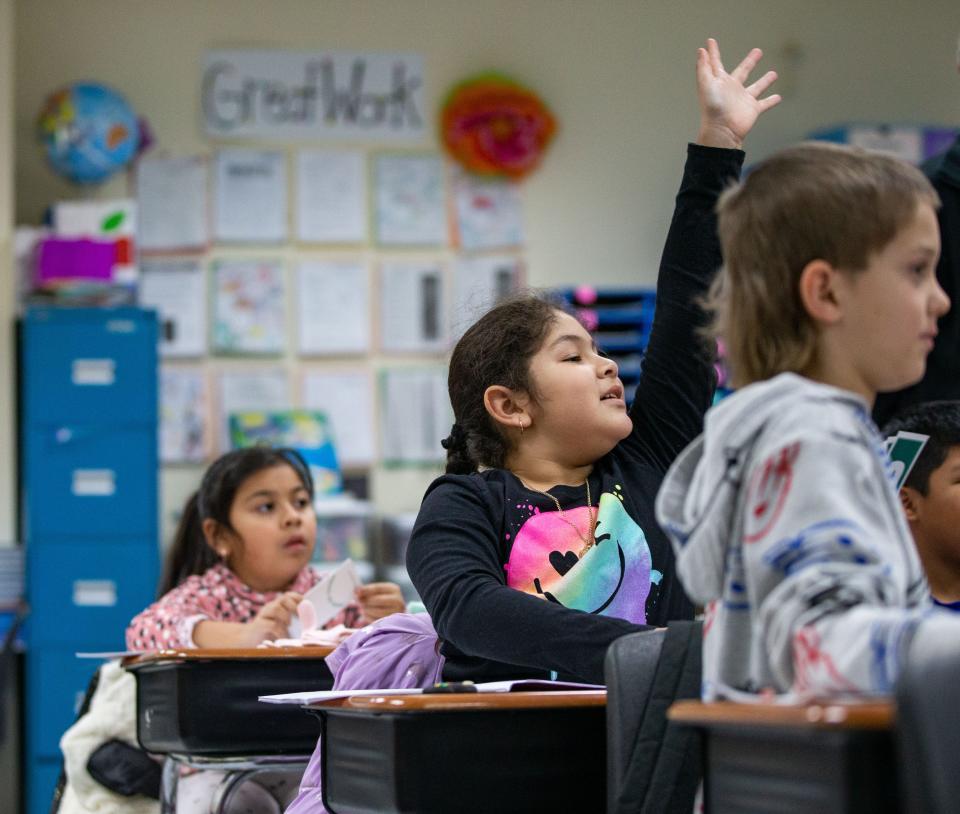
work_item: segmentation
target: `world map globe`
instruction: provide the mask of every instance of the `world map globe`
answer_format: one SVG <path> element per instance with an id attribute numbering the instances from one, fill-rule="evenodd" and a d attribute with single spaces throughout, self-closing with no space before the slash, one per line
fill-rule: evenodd
<path id="1" fill-rule="evenodd" d="M 39 134 L 51 167 L 69 180 L 81 184 L 91 184 L 101 182 L 130 162 L 136 154 L 140 136 L 137 118 L 127 101 L 116 91 L 102 84 L 81 82 L 57 90 L 46 99 L 38 120 Z"/>

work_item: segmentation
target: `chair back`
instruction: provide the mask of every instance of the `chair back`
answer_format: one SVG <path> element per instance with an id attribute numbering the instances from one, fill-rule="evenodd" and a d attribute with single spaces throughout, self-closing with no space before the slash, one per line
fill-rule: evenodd
<path id="1" fill-rule="evenodd" d="M 699 736 L 694 729 L 676 726 L 666 719 L 667 708 L 678 699 L 700 697 L 702 623 L 675 621 L 666 628 L 627 635 L 615 641 L 608 650 L 605 663 L 605 679 L 607 686 L 607 814 L 690 814 L 701 772 Z"/>
<path id="2" fill-rule="evenodd" d="M 957 714 L 960 709 L 960 643 L 944 641 L 936 652 L 912 652 L 899 677 L 895 691 L 897 708 L 896 736 L 901 786 L 905 811 L 909 814 L 943 814 L 956 811 L 960 801 L 960 771 L 957 766 L 957 757 L 960 753 L 960 721 Z"/>

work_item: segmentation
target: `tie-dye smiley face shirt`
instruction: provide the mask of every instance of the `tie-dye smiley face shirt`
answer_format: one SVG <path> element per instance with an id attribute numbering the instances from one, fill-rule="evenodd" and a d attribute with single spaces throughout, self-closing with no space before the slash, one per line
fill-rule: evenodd
<path id="1" fill-rule="evenodd" d="M 702 431 L 703 415 L 712 402 L 715 379 L 712 356 L 697 332 L 706 320 L 698 305 L 721 262 L 713 208 L 720 193 L 739 173 L 743 152 L 689 145 L 684 175 L 661 263 L 654 322 L 631 412 L 633 433 L 595 463 L 589 480 L 593 506 L 588 508 L 583 484 L 555 486 L 548 495 L 527 489 L 511 472 L 500 469 L 437 478 L 426 493 L 407 551 L 407 569 L 441 636 L 447 680 L 546 677 L 555 672 L 561 677 L 602 683 L 604 654 L 611 641 L 646 625 L 660 626 L 672 619 L 692 618 L 693 608 L 675 577 L 672 550 L 654 517 L 654 502 L 665 472 L 680 451 Z M 593 545 L 586 546 L 591 511 L 597 511 Z"/>

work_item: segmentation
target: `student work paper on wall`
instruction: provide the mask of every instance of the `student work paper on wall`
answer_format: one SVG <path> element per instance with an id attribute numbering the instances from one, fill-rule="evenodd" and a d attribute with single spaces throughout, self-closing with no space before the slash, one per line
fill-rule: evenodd
<path id="1" fill-rule="evenodd" d="M 440 444 L 441 439 L 448 435 L 453 418 L 446 386 L 446 370 L 442 368 L 395 368 L 383 372 L 381 378 L 380 398 L 383 453 L 384 462 L 388 464 L 421 463 L 436 463 L 442 460 L 445 454 Z"/>
<path id="2" fill-rule="evenodd" d="M 161 355 L 167 357 L 188 357 L 205 355 L 207 345 L 207 286 L 204 273 L 198 262 L 188 261 L 158 260 L 145 260 L 141 265 L 139 301 L 142 306 L 157 309 L 160 318 Z"/>
<path id="3" fill-rule="evenodd" d="M 218 151 L 215 162 L 214 205 L 214 236 L 217 241 L 242 243 L 261 242 L 271 243 L 285 241 L 288 236 L 286 157 L 285 153 L 239 149 Z"/>
<path id="4" fill-rule="evenodd" d="M 285 327 L 283 269 L 278 261 L 231 260 L 218 262 L 214 267 L 214 308 L 215 318 L 213 335 L 215 349 L 226 353 L 277 354 L 282 353 L 285 345 Z"/>
<path id="5" fill-rule="evenodd" d="M 137 206 L 139 211 L 138 244 L 141 251 L 197 251 L 205 249 L 209 242 L 209 176 L 207 159 L 201 156 L 144 158 L 137 162 L 136 181 Z"/>
<path id="6" fill-rule="evenodd" d="M 328 151 L 310 150 L 300 152 L 297 157 L 297 204 L 296 208 L 297 238 L 305 242 L 332 243 L 364 243 L 367 238 L 367 189 L 364 154 L 358 151 Z"/>
<path id="7" fill-rule="evenodd" d="M 446 244 L 448 239 L 443 167 L 442 159 L 437 155 L 395 154 L 380 154 L 375 157 L 374 172 L 377 240 L 380 244 L 408 246 L 421 245 L 437 246 Z"/>
<path id="8" fill-rule="evenodd" d="M 288 376 L 285 371 L 269 368 L 244 368 L 246 369 L 224 371 L 220 374 L 219 389 L 219 439 L 220 451 L 230 450 L 229 433 L 229 414 L 255 410 L 287 410 L 292 408 Z"/>
<path id="9" fill-rule="evenodd" d="M 207 379 L 202 371 L 167 367 L 162 367 L 161 372 L 160 436 L 160 455 L 162 463 L 196 462 L 203 461 L 210 452 L 209 409 Z"/>
<path id="10" fill-rule="evenodd" d="M 523 264 L 518 258 L 507 256 L 479 256 L 459 259 L 455 265 L 454 306 L 450 332 L 456 337 L 461 336 L 465 330 L 492 306 L 515 291 L 523 283 Z"/>
<path id="11" fill-rule="evenodd" d="M 380 323 L 382 348 L 386 351 L 407 352 L 428 352 L 440 350 L 445 346 L 447 332 L 442 270 L 438 265 L 411 263 L 388 263 L 381 266 L 380 281 Z"/>
<path id="12" fill-rule="evenodd" d="M 371 343 L 371 333 L 368 272 L 365 263 L 340 261 L 307 261 L 299 264 L 297 297 L 299 348 L 301 353 L 307 355 L 359 354 L 368 353 Z"/>
<path id="13" fill-rule="evenodd" d="M 477 250 L 520 246 L 523 242 L 522 206 L 519 185 L 510 181 L 481 179 L 459 172 L 453 182 L 458 245 L 465 250 Z"/>
<path id="14" fill-rule="evenodd" d="M 329 419 L 337 453 L 342 466 L 366 466 L 374 463 L 375 447 L 373 413 L 374 401 L 372 379 L 366 371 L 340 370 L 311 370 L 302 375 L 302 404 L 308 409 L 323 411 Z"/>

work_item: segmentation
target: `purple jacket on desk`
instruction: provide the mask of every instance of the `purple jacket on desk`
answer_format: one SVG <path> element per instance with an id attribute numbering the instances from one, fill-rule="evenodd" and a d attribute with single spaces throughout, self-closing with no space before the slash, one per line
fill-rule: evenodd
<path id="1" fill-rule="evenodd" d="M 333 689 L 394 689 L 432 686 L 441 679 L 444 659 L 439 653 L 439 639 L 428 615 L 400 613 L 385 617 L 353 634 L 325 659 L 334 677 Z M 286 810 L 286 814 L 326 814 L 321 795 L 321 744 L 319 740 L 302 779 L 298 796 Z"/>

